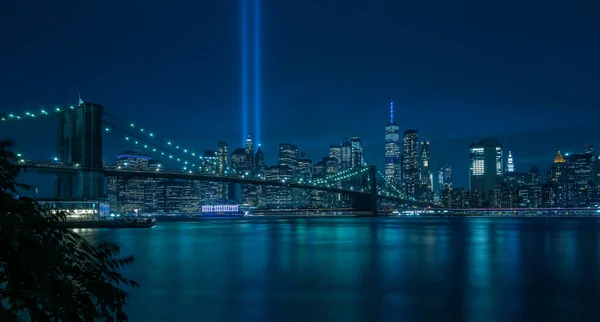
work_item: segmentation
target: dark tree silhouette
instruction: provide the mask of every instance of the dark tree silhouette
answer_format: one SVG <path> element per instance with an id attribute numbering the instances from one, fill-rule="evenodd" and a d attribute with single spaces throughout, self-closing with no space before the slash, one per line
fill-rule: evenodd
<path id="1" fill-rule="evenodd" d="M 137 286 L 137 283 L 122 276 L 119 271 L 133 261 L 133 257 L 117 258 L 119 247 L 113 244 L 92 245 L 77 234 L 67 229 L 55 227 L 55 223 L 65 220 L 65 214 L 52 212 L 32 199 L 18 196 L 19 189 L 31 189 L 28 185 L 19 184 L 16 179 L 22 169 L 9 141 L 1 141 L 0 146 L 0 322 L 17 321 L 19 316 L 27 316 L 33 321 L 92 321 L 100 317 L 108 321 L 126 321 L 127 317 L 123 310 L 127 295 L 123 287 L 130 286 Z"/>

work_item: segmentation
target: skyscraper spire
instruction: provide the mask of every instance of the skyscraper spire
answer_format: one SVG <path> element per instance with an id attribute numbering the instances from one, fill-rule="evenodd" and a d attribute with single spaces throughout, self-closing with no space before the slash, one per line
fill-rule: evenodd
<path id="1" fill-rule="evenodd" d="M 390 124 L 394 124 L 394 107 L 393 100 L 390 100 Z"/>
<path id="2" fill-rule="evenodd" d="M 507 172 L 514 172 L 515 170 L 514 163 L 511 150 L 510 152 L 509 150 L 507 165 Z"/>

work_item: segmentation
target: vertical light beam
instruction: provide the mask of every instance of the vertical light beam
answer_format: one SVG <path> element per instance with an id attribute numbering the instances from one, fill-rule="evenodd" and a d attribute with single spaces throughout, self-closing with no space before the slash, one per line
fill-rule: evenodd
<path id="1" fill-rule="evenodd" d="M 261 21 L 261 0 L 254 0 L 254 44 L 253 42 L 254 50 L 254 105 L 255 139 L 257 143 L 261 143 L 260 127 L 261 103 L 261 66 L 261 55 L 260 57 L 261 49 L 261 27 L 260 29 Z"/>
<path id="2" fill-rule="evenodd" d="M 248 21 L 247 17 L 248 13 L 248 0 L 241 0 L 241 64 L 241 96 L 242 118 L 242 127 L 241 140 L 242 146 L 244 146 L 248 132 L 248 57 L 248 27 L 247 29 Z"/>

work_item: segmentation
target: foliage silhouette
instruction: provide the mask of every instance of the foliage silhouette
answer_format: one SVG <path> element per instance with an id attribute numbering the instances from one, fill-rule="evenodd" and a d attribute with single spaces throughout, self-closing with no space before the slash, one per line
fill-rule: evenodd
<path id="1" fill-rule="evenodd" d="M 116 258 L 120 250 L 117 245 L 105 243 L 94 247 L 77 234 L 65 228 L 59 228 L 54 225 L 66 219 L 66 214 L 61 212 L 52 212 L 31 198 L 19 197 L 18 193 L 19 189 L 31 189 L 31 187 L 17 182 L 16 178 L 22 170 L 16 155 L 12 150 L 13 144 L 9 141 L 1 141 L 0 146 L 0 321 L 17 321 L 19 316 L 27 316 L 33 321 L 93 321 L 100 318 L 110 321 L 127 321 L 127 316 L 122 309 L 128 296 L 123 287 L 137 287 L 137 283 L 124 277 L 119 272 L 123 267 L 133 262 L 133 257 Z"/>

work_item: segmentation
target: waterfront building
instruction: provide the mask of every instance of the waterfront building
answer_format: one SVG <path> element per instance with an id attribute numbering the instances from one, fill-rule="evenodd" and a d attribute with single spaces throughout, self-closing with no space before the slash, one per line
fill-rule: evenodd
<path id="1" fill-rule="evenodd" d="M 147 211 L 146 206 L 148 202 L 145 188 L 148 180 L 143 178 L 108 177 L 108 192 L 109 206 L 112 211 L 118 213 L 128 213 Z M 142 171 L 144 172 L 149 170 L 149 165 L 150 157 L 142 155 L 139 150 L 133 150 L 117 155 L 114 167 L 119 170 L 130 171 Z"/>

